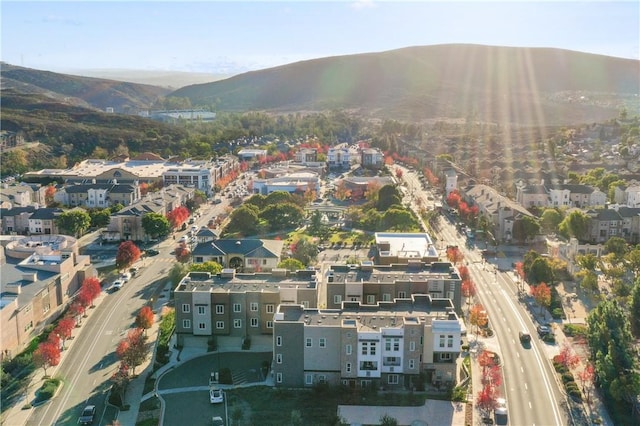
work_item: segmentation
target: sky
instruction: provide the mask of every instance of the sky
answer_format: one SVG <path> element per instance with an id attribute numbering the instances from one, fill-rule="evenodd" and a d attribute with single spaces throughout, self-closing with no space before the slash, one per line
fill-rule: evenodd
<path id="1" fill-rule="evenodd" d="M 162 71 L 179 71 L 232 74 L 322 57 L 384 51 L 411 46 L 456 43 L 532 47 L 552 47 L 640 60 L 640 4 L 637 0 L 623 1 L 444 1 L 381 1 L 371 0 L 349 1 L 176 1 L 69 1 L 63 2 L 2 0 L 0 4 L 1 28 L 1 60 L 10 64 L 59 72 L 82 69 L 128 69 Z"/>

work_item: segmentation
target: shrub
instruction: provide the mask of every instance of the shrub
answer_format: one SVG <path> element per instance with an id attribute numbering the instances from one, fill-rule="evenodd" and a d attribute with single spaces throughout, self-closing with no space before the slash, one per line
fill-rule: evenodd
<path id="1" fill-rule="evenodd" d="M 568 371 L 562 374 L 562 380 L 566 387 L 570 382 L 571 382 L 575 383 L 573 375 L 571 372 Z"/>
<path id="2" fill-rule="evenodd" d="M 585 325 L 579 324 L 565 324 L 563 328 L 564 330 L 565 335 L 569 336 L 574 337 L 578 336 L 587 338 L 586 337 L 587 333 L 587 328 Z"/>
<path id="3" fill-rule="evenodd" d="M 562 308 L 554 308 L 552 312 L 552 317 L 555 319 L 560 319 L 564 318 L 564 312 Z"/>
<path id="4" fill-rule="evenodd" d="M 57 389 L 60 384 L 60 380 L 55 378 L 51 378 L 46 380 L 36 394 L 36 402 L 42 402 L 52 398 L 54 395 Z"/>

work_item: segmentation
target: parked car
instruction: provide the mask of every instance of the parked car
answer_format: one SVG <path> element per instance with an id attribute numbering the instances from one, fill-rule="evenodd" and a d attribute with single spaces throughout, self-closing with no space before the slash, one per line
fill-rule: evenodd
<path id="1" fill-rule="evenodd" d="M 552 330 L 550 326 L 548 325 L 538 325 L 537 327 L 537 331 L 540 337 L 542 337 L 551 333 L 552 333 Z"/>
<path id="2" fill-rule="evenodd" d="M 131 273 L 127 272 L 125 272 L 121 274 L 120 278 L 124 283 L 128 282 L 131 278 L 132 277 Z"/>
<path id="3" fill-rule="evenodd" d="M 212 418 L 212 422 L 213 426 L 224 426 L 224 422 L 221 416 L 215 416 L 213 417 Z"/>
<path id="4" fill-rule="evenodd" d="M 124 286 L 124 282 L 121 280 L 115 280 L 112 285 L 111 287 L 112 291 L 117 291 L 121 289 Z"/>
<path id="5" fill-rule="evenodd" d="M 213 388 L 211 389 L 210 390 L 210 402 L 213 404 L 218 403 L 222 403 L 224 400 L 224 395 L 222 390 Z"/>
<path id="6" fill-rule="evenodd" d="M 506 399 L 502 398 L 496 398 L 496 407 L 494 411 L 495 425 L 508 425 L 508 411 L 507 406 Z"/>
<path id="7" fill-rule="evenodd" d="M 129 269 L 129 273 L 130 273 L 132 277 L 136 275 L 139 271 L 139 267 L 132 267 Z"/>
<path id="8" fill-rule="evenodd" d="M 159 251 L 154 249 L 147 249 L 145 252 L 147 256 L 155 256 L 159 254 Z"/>
<path id="9" fill-rule="evenodd" d="M 87 405 L 83 410 L 81 415 L 78 420 L 78 423 L 82 425 L 86 425 L 93 424 L 94 419 L 96 411 L 96 409 L 95 405 Z"/>
<path id="10" fill-rule="evenodd" d="M 218 204 L 222 203 L 222 200 L 219 198 L 214 198 L 213 200 L 213 204 Z"/>

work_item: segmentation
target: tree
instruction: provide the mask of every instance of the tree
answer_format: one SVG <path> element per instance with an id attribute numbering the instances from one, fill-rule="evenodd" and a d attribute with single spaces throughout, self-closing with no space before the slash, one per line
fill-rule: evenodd
<path id="1" fill-rule="evenodd" d="M 155 317 L 153 312 L 150 306 L 143 306 L 136 317 L 135 324 L 137 328 L 145 330 L 145 335 L 147 329 L 151 328 L 154 322 Z"/>
<path id="2" fill-rule="evenodd" d="M 636 281 L 631 294 L 631 299 L 629 308 L 630 314 L 630 324 L 632 332 L 638 337 L 640 334 L 640 279 L 636 279 Z"/>
<path id="3" fill-rule="evenodd" d="M 180 282 L 189 272 L 189 267 L 181 263 L 175 263 L 169 272 L 169 279 L 172 284 L 176 284 Z"/>
<path id="4" fill-rule="evenodd" d="M 529 282 L 534 284 L 542 282 L 554 282 L 554 275 L 553 270 L 545 257 L 540 256 L 534 260 L 527 275 L 527 278 Z"/>
<path id="5" fill-rule="evenodd" d="M 456 264 L 461 263 L 464 259 L 464 255 L 457 246 L 448 246 L 446 250 L 446 255 L 448 260 L 453 263 Z"/>
<path id="6" fill-rule="evenodd" d="M 475 304 L 470 310 L 470 315 L 469 320 L 471 324 L 476 326 L 476 332 L 480 328 L 486 326 L 488 323 L 488 316 L 486 311 L 481 304 Z"/>
<path id="7" fill-rule="evenodd" d="M 87 293 L 86 297 L 90 300 L 90 306 L 94 306 L 93 303 L 96 297 L 98 297 L 102 291 L 101 285 L 99 279 L 95 277 L 90 277 L 84 279 L 82 283 L 80 291 Z"/>
<path id="8" fill-rule="evenodd" d="M 279 204 L 269 205 L 259 213 L 259 218 L 268 222 L 270 231 L 277 231 L 287 229 L 295 229 L 301 224 L 304 218 L 304 211 L 298 206 L 292 203 Z"/>
<path id="9" fill-rule="evenodd" d="M 580 360 L 579 356 L 574 352 L 570 345 L 568 341 L 565 341 L 559 353 L 555 358 L 556 361 L 562 365 L 568 370 L 571 370 L 579 364 Z"/>
<path id="10" fill-rule="evenodd" d="M 156 238 L 168 235 L 170 231 L 171 226 L 168 220 L 164 215 L 157 213 L 148 213 L 143 215 L 141 220 L 141 224 L 145 234 L 152 238 Z"/>
<path id="11" fill-rule="evenodd" d="M 549 286 L 548 286 L 543 282 L 531 288 L 531 293 L 535 300 L 540 306 L 540 312 L 542 312 L 544 308 L 549 308 L 551 301 L 551 290 Z"/>
<path id="12" fill-rule="evenodd" d="M 595 369 L 592 363 L 588 363 L 578 374 L 578 378 L 582 383 L 582 390 L 586 397 L 587 401 L 589 401 L 590 395 L 589 397 L 591 387 L 595 374 Z"/>
<path id="13" fill-rule="evenodd" d="M 396 168 L 395 170 L 395 174 L 396 178 L 401 179 L 403 176 L 403 170 L 399 168 Z"/>
<path id="14" fill-rule="evenodd" d="M 70 306 L 69 309 L 70 314 L 74 317 L 77 325 L 79 326 L 81 323 L 82 316 L 84 315 L 86 308 L 81 302 L 76 299 Z"/>
<path id="15" fill-rule="evenodd" d="M 117 392 L 120 397 L 120 401 L 124 401 L 125 396 L 127 387 L 130 380 L 129 375 L 129 367 L 125 362 L 121 361 L 115 373 L 110 378 L 113 383 L 114 388 L 114 392 Z"/>
<path id="16" fill-rule="evenodd" d="M 539 233 L 540 229 L 540 225 L 535 218 L 528 216 L 524 216 L 515 222 L 513 228 L 513 235 L 515 239 L 523 243 L 528 239 L 532 238 Z"/>
<path id="17" fill-rule="evenodd" d="M 143 333 L 143 329 L 136 328 L 129 331 L 126 338 L 120 341 L 116 349 L 116 354 L 121 361 L 123 361 L 126 365 L 132 369 L 132 374 L 135 375 L 135 368 L 143 362 L 146 357 L 146 350 L 145 346 L 146 338 Z"/>
<path id="18" fill-rule="evenodd" d="M 133 241 L 123 241 L 119 246 L 116 255 L 116 269 L 122 270 L 127 268 L 140 259 L 141 255 L 141 251 L 135 244 Z"/>
<path id="19" fill-rule="evenodd" d="M 292 271 L 302 270 L 306 267 L 305 266 L 300 260 L 292 258 L 288 258 L 283 260 L 278 264 L 278 268 L 283 268 Z"/>
<path id="20" fill-rule="evenodd" d="M 170 211 L 167 215 L 167 219 L 172 227 L 176 229 L 183 225 L 182 224 L 186 222 L 189 217 L 190 213 L 186 206 L 179 206 Z"/>
<path id="21" fill-rule="evenodd" d="M 61 353 L 60 349 L 60 345 L 53 341 L 46 341 L 39 344 L 37 348 L 33 354 L 33 358 L 34 365 L 38 368 L 42 367 L 44 371 L 45 376 L 47 376 L 47 369 L 54 366 L 59 365 Z"/>
<path id="22" fill-rule="evenodd" d="M 191 259 L 191 252 L 185 242 L 180 242 L 174 251 L 177 262 L 186 263 Z"/>
<path id="23" fill-rule="evenodd" d="M 73 209 L 75 210 L 66 211 L 60 214 L 55 220 L 58 228 L 76 237 L 80 235 L 90 227 L 91 223 L 91 219 L 89 215 L 85 210 L 79 209 Z"/>
<path id="24" fill-rule="evenodd" d="M 72 337 L 72 331 L 76 324 L 76 321 L 70 316 L 66 316 L 59 320 L 59 321 L 53 332 L 59 336 L 62 341 L 63 349 L 66 341 L 67 340 Z"/>
<path id="25" fill-rule="evenodd" d="M 222 265 L 217 262 L 213 261 L 208 261 L 201 263 L 192 263 L 189 267 L 190 271 L 199 272 L 208 272 L 212 274 L 212 275 L 216 275 L 220 273 L 223 269 Z"/>
<path id="26" fill-rule="evenodd" d="M 392 205 L 397 205 L 402 206 L 402 195 L 398 189 L 395 185 L 386 185 L 379 189 L 378 196 L 378 200 L 375 207 L 379 211 L 385 211 L 389 209 Z"/>
<path id="27" fill-rule="evenodd" d="M 45 203 L 47 207 L 49 207 L 53 205 L 54 201 L 54 196 L 56 192 L 56 188 L 54 185 L 50 184 L 45 190 Z"/>
<path id="28" fill-rule="evenodd" d="M 387 414 L 382 415 L 379 420 L 380 422 L 379 424 L 383 426 L 396 426 L 398 425 L 398 421 L 394 418 Z"/>
<path id="29" fill-rule="evenodd" d="M 559 233 L 566 237 L 574 237 L 583 242 L 587 236 L 590 218 L 586 214 L 580 211 L 575 210 L 565 217 L 558 227 Z"/>
<path id="30" fill-rule="evenodd" d="M 109 209 L 93 209 L 88 212 L 91 219 L 91 226 L 98 228 L 106 227 L 110 221 L 111 213 Z"/>
<path id="31" fill-rule="evenodd" d="M 383 213 L 382 219 L 383 227 L 386 229 L 394 229 L 400 231 L 407 231 L 418 227 L 418 223 L 417 221 L 410 211 L 403 208 L 396 208 L 392 207 Z"/>
<path id="32" fill-rule="evenodd" d="M 557 209 L 548 208 L 543 211 L 541 216 L 540 223 L 542 230 L 548 233 L 553 233 L 558 232 L 558 227 L 561 222 L 563 218 L 561 213 Z"/>
<path id="33" fill-rule="evenodd" d="M 476 288 L 474 282 L 469 279 L 467 279 L 462 281 L 461 285 L 461 289 L 462 295 L 468 299 L 467 304 L 470 311 L 471 302 L 471 298 L 473 298 L 476 294 Z"/>
<path id="34" fill-rule="evenodd" d="M 470 273 L 468 267 L 464 265 L 458 265 L 457 267 L 461 281 L 464 281 L 470 279 Z"/>
<path id="35" fill-rule="evenodd" d="M 301 238 L 294 243 L 291 248 L 293 254 L 292 255 L 293 258 L 298 260 L 304 265 L 308 265 L 317 258 L 318 250 L 317 246 L 305 238 Z"/>
<path id="36" fill-rule="evenodd" d="M 489 416 L 491 412 L 496 406 L 496 389 L 490 384 L 485 384 L 477 394 L 476 403 L 476 407 L 481 410 L 481 411 L 485 417 Z"/>
<path id="37" fill-rule="evenodd" d="M 257 207 L 252 205 L 243 205 L 231 213 L 228 223 L 225 230 L 225 233 L 237 233 L 244 236 L 250 235 L 254 235 L 257 233 L 259 225 L 259 216 L 258 218 L 259 211 Z"/>
<path id="38" fill-rule="evenodd" d="M 612 253 L 617 259 L 621 259 L 625 256 L 628 251 L 627 245 L 626 241 L 622 238 L 618 237 L 612 237 L 605 243 L 604 247 L 607 253 Z"/>

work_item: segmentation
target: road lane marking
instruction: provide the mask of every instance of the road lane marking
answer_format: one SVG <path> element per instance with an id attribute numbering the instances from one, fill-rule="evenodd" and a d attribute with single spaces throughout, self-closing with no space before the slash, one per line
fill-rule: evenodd
<path id="1" fill-rule="evenodd" d="M 532 409 L 532 405 L 530 401 L 529 404 L 529 408 Z"/>
<path id="2" fill-rule="evenodd" d="M 521 365 L 520 369 L 522 373 L 524 373 L 524 369 Z"/>
<path id="3" fill-rule="evenodd" d="M 526 382 L 524 384 L 525 389 L 528 390 L 528 386 Z"/>

